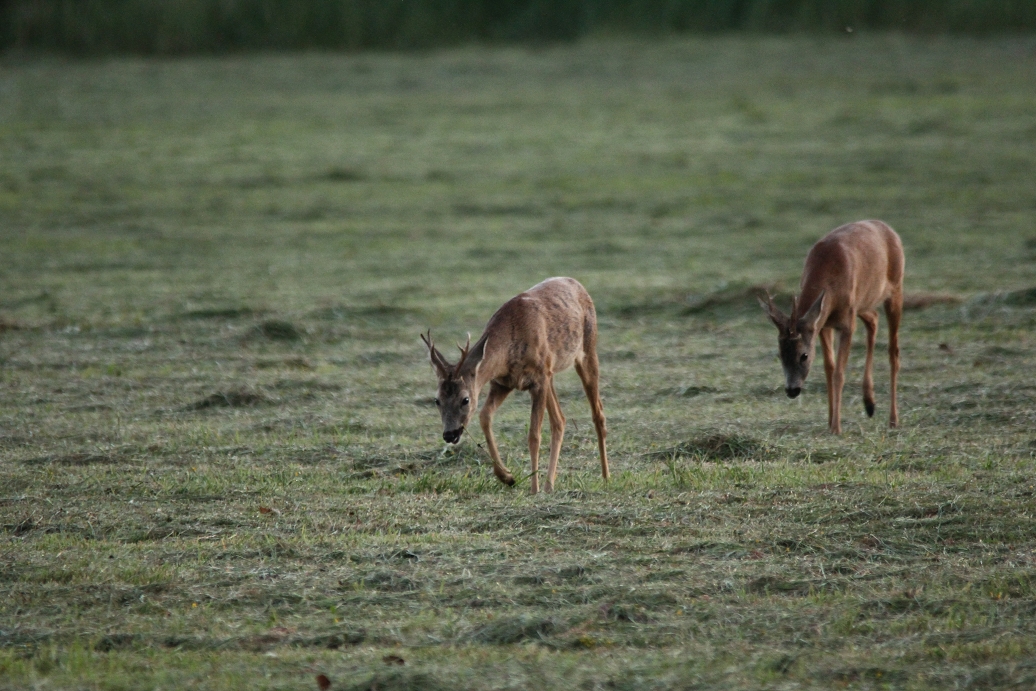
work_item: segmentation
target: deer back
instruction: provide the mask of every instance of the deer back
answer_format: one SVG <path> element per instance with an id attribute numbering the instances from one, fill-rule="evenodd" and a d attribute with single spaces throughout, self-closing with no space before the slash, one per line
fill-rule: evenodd
<path id="1" fill-rule="evenodd" d="M 484 333 L 486 344 L 480 379 L 486 381 L 493 380 L 509 388 L 525 390 L 546 376 L 565 370 L 582 358 L 587 340 L 596 338 L 596 316 L 592 300 L 581 284 L 570 278 L 550 278 L 509 300 L 490 318 Z"/>
<path id="2" fill-rule="evenodd" d="M 833 230 L 816 243 L 807 255 L 795 311 L 805 312 L 823 292 L 826 316 L 838 320 L 843 316 L 873 309 L 890 297 L 893 292 L 901 289 L 904 264 L 902 245 L 898 235 L 882 221 L 861 221 L 841 226 Z M 802 315 L 793 313 L 792 320 Z"/>

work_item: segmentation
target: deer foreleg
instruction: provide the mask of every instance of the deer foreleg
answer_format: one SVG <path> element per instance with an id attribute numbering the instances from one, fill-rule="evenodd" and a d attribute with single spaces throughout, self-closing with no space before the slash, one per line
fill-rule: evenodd
<path id="1" fill-rule="evenodd" d="M 898 342 L 898 330 L 902 312 L 902 293 L 900 292 L 886 301 L 885 308 L 889 329 L 890 390 L 890 416 L 889 423 L 890 427 L 898 427 L 897 386 L 898 373 L 900 366 L 900 358 Z"/>
<path id="2" fill-rule="evenodd" d="M 833 419 L 830 431 L 835 434 L 841 434 L 842 430 L 841 423 L 841 406 L 845 375 L 850 353 L 851 344 L 855 322 L 853 321 L 848 329 L 840 330 L 837 357 L 833 379 Z"/>
<path id="3" fill-rule="evenodd" d="M 499 453 L 492 430 L 492 418 L 495 411 L 503 402 L 512 390 L 493 383 L 486 401 L 480 413 L 480 423 L 487 445 L 488 450 L 493 462 L 493 471 L 497 478 L 505 484 L 512 486 L 515 482 L 514 477 L 502 462 Z"/>
<path id="4" fill-rule="evenodd" d="M 603 478 L 607 480 L 610 475 L 605 441 L 606 437 L 606 423 L 602 404 L 599 393 L 599 374 L 598 361 L 595 352 L 591 351 L 586 356 L 582 363 L 576 361 L 575 368 L 582 382 L 589 403 L 598 441 Z"/>
<path id="5" fill-rule="evenodd" d="M 863 380 L 863 398 L 866 412 L 869 417 L 873 417 L 875 410 L 875 399 L 872 370 L 874 350 L 878 328 L 878 317 L 876 312 L 859 313 L 860 320 L 864 323 L 866 330 L 866 355 Z"/>
<path id="6" fill-rule="evenodd" d="M 551 430 L 551 438 L 549 462 L 546 480 L 544 486 L 544 492 L 553 492 L 558 462 L 565 430 L 565 418 L 562 411 L 551 379 L 546 386 L 546 404 Z"/>
<path id="7" fill-rule="evenodd" d="M 819 333 L 821 343 L 826 381 L 829 419 L 829 430 L 833 427 L 835 417 L 834 400 L 834 382 L 835 360 L 833 345 L 834 330 L 831 328 L 822 328 Z"/>
<path id="8" fill-rule="evenodd" d="M 544 385 L 540 384 L 530 389 L 530 393 L 532 400 L 532 407 L 530 425 L 528 436 L 528 443 L 531 460 L 531 478 L 530 493 L 535 494 L 539 492 L 538 469 L 538 457 L 541 438 L 543 418 L 547 402 L 548 393 Z"/>

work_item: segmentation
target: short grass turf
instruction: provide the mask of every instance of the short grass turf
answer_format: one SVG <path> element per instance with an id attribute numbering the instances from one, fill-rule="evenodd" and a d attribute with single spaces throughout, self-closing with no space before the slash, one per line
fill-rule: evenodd
<path id="1" fill-rule="evenodd" d="M 473 48 L 423 54 L 297 55 L 78 62 L 8 57 L 0 67 L 0 688 L 330 688 L 334 689 L 1021 688 L 1036 685 L 1035 523 L 1036 317 L 1036 40 L 855 37 L 726 38 L 629 42 L 600 39 L 562 48 Z M 418 334 L 429 327 L 442 345 L 474 335 L 503 300 L 552 274 L 578 277 L 596 299 L 613 480 L 602 483 L 589 411 L 573 372 L 558 376 L 559 395 L 569 422 L 555 495 L 528 496 L 527 397 L 517 393 L 500 412 L 495 429 L 518 486 L 495 482 L 478 431 L 446 450 L 432 400 L 435 381 Z M 845 398 L 845 435 L 827 435 L 824 384 L 815 371 L 800 400 L 784 398 L 774 330 L 753 300 L 761 286 L 787 307 L 809 245 L 838 223 L 881 217 L 903 235 L 911 307 L 902 324 L 901 428 L 890 432 L 884 332 L 879 333 L 877 416 L 865 418 L 859 388 L 863 352 L 857 337 Z"/>

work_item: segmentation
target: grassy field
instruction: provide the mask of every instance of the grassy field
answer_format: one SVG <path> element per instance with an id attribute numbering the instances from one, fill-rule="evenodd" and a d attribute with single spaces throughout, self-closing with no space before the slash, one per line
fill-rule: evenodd
<path id="1" fill-rule="evenodd" d="M 420 54 L 250 56 L 215 60 L 0 61 L 0 688 L 315 688 L 324 674 L 334 689 L 1021 688 L 1036 685 L 1036 332 L 1036 39 L 913 39 L 892 35 L 843 38 L 714 38 L 647 43 L 599 40 L 555 49 L 468 49 Z M 433 401 L 435 381 L 418 334 L 429 326 L 442 345 L 479 331 L 501 302 L 551 274 L 576 276 L 598 302 L 603 391 L 614 477 L 600 481 L 593 426 L 575 373 L 559 376 L 559 395 L 569 422 L 555 495 L 528 496 L 527 395 L 516 394 L 497 415 L 498 442 L 520 484 L 507 489 L 492 477 L 480 432 L 445 450 Z M 815 372 L 799 400 L 784 397 L 774 330 L 751 295 L 765 285 L 787 306 L 809 245 L 838 223 L 880 217 L 901 232 L 907 254 L 907 291 L 920 306 L 904 315 L 899 430 L 887 430 L 887 358 L 877 357 L 878 415 L 866 419 L 860 397 L 861 338 L 849 367 L 843 437 L 828 436 L 823 378 Z"/>

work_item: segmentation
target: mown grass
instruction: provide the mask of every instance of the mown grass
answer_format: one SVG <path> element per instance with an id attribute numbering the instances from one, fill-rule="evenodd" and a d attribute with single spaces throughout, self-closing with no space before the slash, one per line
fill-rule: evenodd
<path id="1" fill-rule="evenodd" d="M 587 43 L 567 48 L 452 51 L 426 54 L 0 63 L 0 267 L 0 450 L 0 686 L 66 688 L 313 688 L 323 673 L 336 689 L 471 688 L 1007 688 L 1033 685 L 1034 469 L 1034 195 L 1030 174 L 1036 155 L 1034 41 L 871 37 Z M 476 432 L 455 450 L 443 450 L 420 332 L 430 326 L 442 344 L 479 330 L 501 301 L 551 274 L 579 277 L 599 304 L 603 391 L 615 477 L 602 484 L 590 416 L 574 373 L 558 378 L 568 425 L 556 494 L 533 497 L 495 482 Z M 839 222 L 878 216 L 900 230 L 907 251 L 907 289 L 919 306 L 904 317 L 900 430 L 887 430 L 887 362 L 877 358 L 878 416 L 863 417 L 858 384 L 863 350 L 854 353 L 843 438 L 827 436 L 823 385 L 813 376 L 802 399 L 784 399 L 773 331 L 751 296 L 760 285 L 788 300 L 810 243 Z M 503 407 L 496 427 L 507 463 L 525 479 L 527 404 L 520 395 Z"/>

